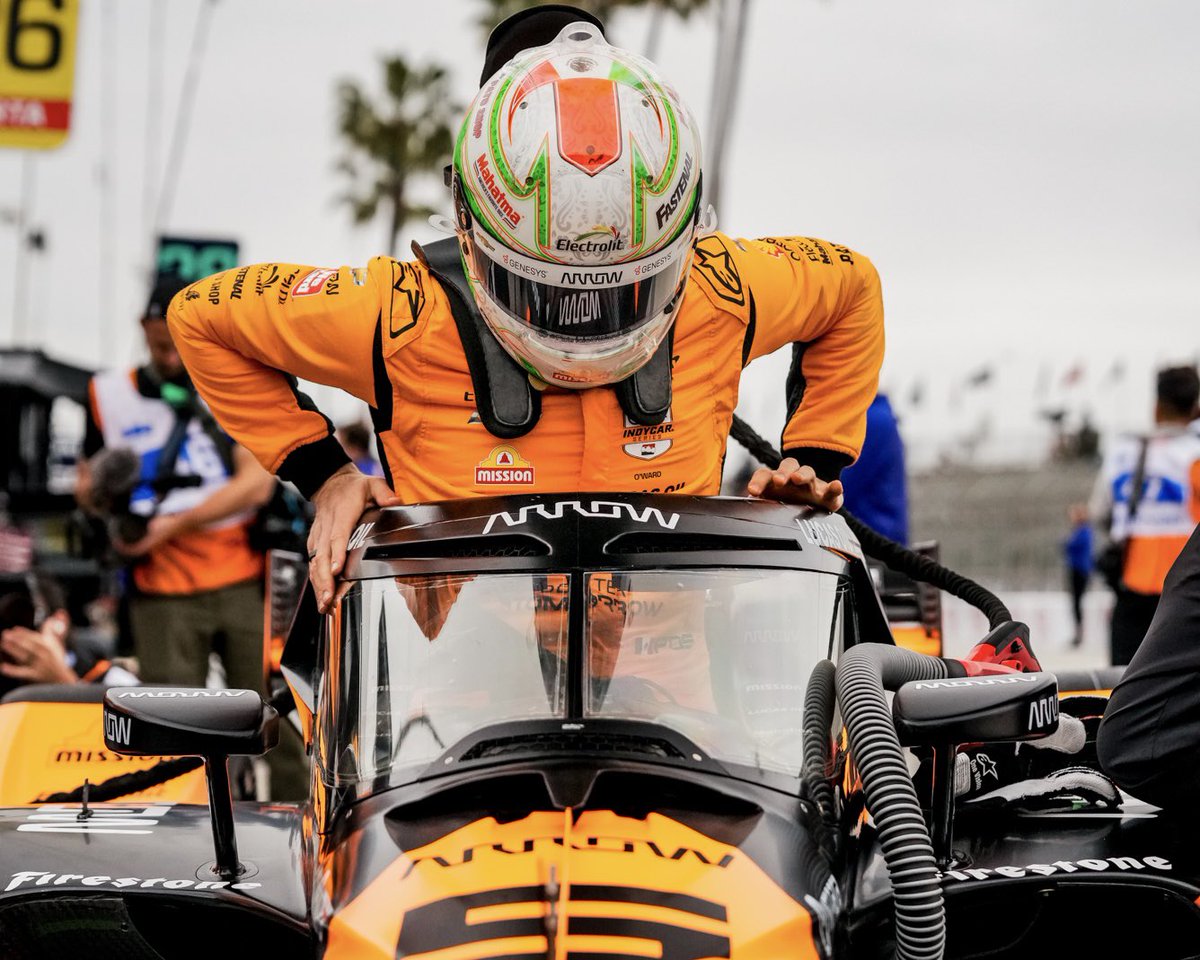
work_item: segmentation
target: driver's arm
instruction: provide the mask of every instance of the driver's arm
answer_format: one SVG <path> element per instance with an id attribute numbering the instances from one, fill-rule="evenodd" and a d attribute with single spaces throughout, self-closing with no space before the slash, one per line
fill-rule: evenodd
<path id="1" fill-rule="evenodd" d="M 392 307 L 393 271 L 402 266 L 389 258 L 374 258 L 365 270 L 325 270 L 292 264 L 262 264 L 230 270 L 192 284 L 173 299 L 167 317 L 173 339 L 199 391 L 225 430 L 269 471 L 294 483 L 308 497 L 350 460 L 334 437 L 331 423 L 296 386 L 294 377 L 338 387 L 373 406 L 377 405 L 374 373 Z M 389 353 L 398 344 L 388 341 Z M 392 389 L 386 378 L 381 388 Z"/>
<path id="2" fill-rule="evenodd" d="M 858 456 L 865 435 L 866 411 L 876 393 L 884 349 L 883 303 L 878 273 L 867 258 L 845 247 L 812 238 L 792 237 L 782 239 L 733 241 L 722 238 L 741 279 L 748 327 L 745 348 L 745 362 L 793 344 L 793 362 L 787 385 L 788 418 L 782 437 L 783 455 L 813 468 L 821 480 L 833 480 Z M 705 270 L 698 263 L 696 272 L 705 279 Z"/>

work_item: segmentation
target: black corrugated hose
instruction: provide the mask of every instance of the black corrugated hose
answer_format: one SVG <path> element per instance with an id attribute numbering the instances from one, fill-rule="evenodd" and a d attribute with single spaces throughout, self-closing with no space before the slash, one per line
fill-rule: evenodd
<path id="1" fill-rule="evenodd" d="M 823 835 L 815 838 L 822 847 L 831 846 L 836 833 L 836 812 L 832 782 L 832 764 L 830 734 L 835 702 L 835 667 L 830 660 L 821 660 L 813 669 L 806 687 L 802 723 L 803 774 L 812 800 L 818 809 L 820 828 Z"/>
<path id="2" fill-rule="evenodd" d="M 890 568 L 920 581 L 931 584 L 965 601 L 986 615 L 991 629 L 1012 620 L 1010 612 L 1003 602 L 983 586 L 880 534 L 844 509 L 838 512 L 860 543 L 865 554 L 882 562 Z M 781 454 L 746 422 L 734 415 L 730 435 L 761 463 L 773 468 L 780 463 Z"/>
<path id="3" fill-rule="evenodd" d="M 851 755 L 861 777 L 867 805 L 875 823 L 893 891 L 897 960 L 943 960 L 946 931 L 941 879 L 926 822 L 898 738 L 884 689 L 895 689 L 906 681 L 942 679 L 950 675 L 952 667 L 943 660 L 889 645 L 864 643 L 853 646 L 840 657 L 836 671 L 837 700 L 848 734 Z"/>
<path id="4" fill-rule="evenodd" d="M 941 880 L 925 819 L 907 766 L 884 691 L 914 680 L 939 679 L 958 674 L 954 663 L 884 644 L 860 644 L 843 653 L 836 668 L 824 660 L 815 667 L 806 692 L 804 723 L 804 770 L 811 794 L 823 812 L 832 809 L 832 785 L 829 780 L 829 731 L 833 710 L 828 691 L 832 679 L 849 739 L 850 751 L 862 780 L 866 803 L 874 821 L 892 885 L 898 960 L 940 960 L 944 955 L 946 929 Z M 992 630 L 1012 619 L 1009 611 L 1000 599 L 979 584 L 881 535 L 844 510 L 839 512 L 867 555 L 908 576 L 934 585 L 971 604 L 987 616 Z M 740 418 L 734 417 L 730 435 L 766 466 L 776 467 L 782 455 Z"/>

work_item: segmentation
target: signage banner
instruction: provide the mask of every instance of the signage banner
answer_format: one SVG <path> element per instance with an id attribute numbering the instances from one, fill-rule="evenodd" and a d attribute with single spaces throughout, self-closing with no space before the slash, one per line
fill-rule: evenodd
<path id="1" fill-rule="evenodd" d="M 68 135 L 71 113 L 79 1 L 75 0 L 0 0 L 0 146 L 27 149 L 48 149 L 60 146 Z"/>

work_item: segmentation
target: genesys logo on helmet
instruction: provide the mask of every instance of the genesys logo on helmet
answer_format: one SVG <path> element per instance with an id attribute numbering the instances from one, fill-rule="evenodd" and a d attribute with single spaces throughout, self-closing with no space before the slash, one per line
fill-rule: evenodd
<path id="1" fill-rule="evenodd" d="M 545 267 L 538 267 L 528 260 L 507 253 L 499 254 L 499 260 L 502 265 L 514 272 L 539 280 L 547 280 L 549 272 Z"/>
<path id="2" fill-rule="evenodd" d="M 668 250 L 660 255 L 649 258 L 635 265 L 633 269 L 633 277 L 650 276 L 668 266 L 673 261 L 675 254 L 673 250 Z"/>
<path id="3" fill-rule="evenodd" d="M 300 297 L 315 295 L 324 291 L 332 278 L 336 277 L 339 271 L 335 269 L 314 269 L 299 280 L 292 289 L 292 294 L 293 299 Z M 332 288 L 336 290 L 337 285 L 335 280 Z"/>
<path id="4" fill-rule="evenodd" d="M 692 157 L 689 153 L 684 160 L 680 179 L 676 187 L 668 199 L 656 209 L 657 226 L 661 229 L 675 213 L 689 186 L 693 163 Z"/>
<path id="5" fill-rule="evenodd" d="M 507 195 L 496 181 L 495 175 L 486 157 L 481 154 L 476 161 L 475 167 L 481 185 L 484 189 L 484 194 L 490 201 L 497 213 L 513 227 L 519 226 L 522 217 L 513 206 Z"/>
<path id="6" fill-rule="evenodd" d="M 497 485 L 532 485 L 535 480 L 535 471 L 533 465 L 522 457 L 516 449 L 509 445 L 501 445 L 492 449 L 486 458 L 478 464 L 475 470 L 475 482 L 476 486 Z"/>

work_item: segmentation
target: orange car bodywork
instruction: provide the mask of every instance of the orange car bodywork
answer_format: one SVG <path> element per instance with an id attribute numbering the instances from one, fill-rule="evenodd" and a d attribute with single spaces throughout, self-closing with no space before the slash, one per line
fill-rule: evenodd
<path id="1" fill-rule="evenodd" d="M 727 957 L 736 960 L 818 960 L 811 915 L 739 848 L 717 841 L 657 812 L 638 820 L 606 810 L 536 811 L 509 823 L 485 817 L 396 858 L 372 883 L 335 913 L 328 927 L 327 960 L 405 957 L 424 960 L 447 960 L 534 955 L 566 960 L 568 956 L 601 955 L 687 958 Z"/>
<path id="2" fill-rule="evenodd" d="M 123 756 L 105 748 L 103 733 L 102 703 L 17 702 L 0 704 L 0 741 L 5 747 L 0 753 L 0 806 L 14 806 L 34 803 L 53 793 L 71 791 L 87 780 L 94 785 L 113 777 L 152 767 L 163 758 Z M 181 803 L 207 803 L 207 793 L 203 770 L 197 769 L 160 785 L 122 797 L 123 801 L 169 801 Z"/>

